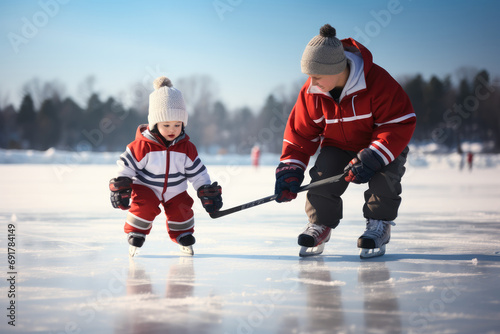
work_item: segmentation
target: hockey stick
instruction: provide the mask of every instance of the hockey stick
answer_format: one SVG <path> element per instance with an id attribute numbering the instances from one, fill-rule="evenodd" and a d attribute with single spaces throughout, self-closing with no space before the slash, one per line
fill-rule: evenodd
<path id="1" fill-rule="evenodd" d="M 276 194 L 269 196 L 243 204 L 224 210 L 218 211 L 210 214 L 210 217 L 214 219 L 221 217 L 243 210 L 266 203 L 275 200 L 277 196 Z M 314 182 L 304 186 L 300 187 L 297 193 L 301 192 L 318 187 L 323 185 L 337 182 L 344 177 L 347 173 L 343 173 L 338 175 Z"/>

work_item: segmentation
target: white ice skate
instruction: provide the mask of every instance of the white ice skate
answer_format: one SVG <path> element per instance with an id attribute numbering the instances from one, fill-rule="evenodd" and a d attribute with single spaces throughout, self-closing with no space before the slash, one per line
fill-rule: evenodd
<path id="1" fill-rule="evenodd" d="M 193 235 L 189 232 L 190 233 L 181 234 L 177 239 L 180 249 L 183 254 L 191 255 L 192 256 L 194 255 L 194 251 L 192 246 L 195 242 L 196 241 Z"/>
<path id="2" fill-rule="evenodd" d="M 194 255 L 194 251 L 192 246 L 191 245 L 187 246 L 185 246 L 179 245 L 180 249 L 182 253 L 188 255 L 192 255 L 190 256 Z"/>
<path id="3" fill-rule="evenodd" d="M 301 248 L 299 252 L 299 256 L 301 257 L 305 257 L 319 255 L 324 251 L 325 246 L 325 242 L 323 242 L 316 246 L 312 247 L 301 246 Z"/>
<path id="4" fill-rule="evenodd" d="M 325 243 L 329 241 L 331 233 L 331 228 L 323 225 L 317 225 L 309 222 L 306 228 L 298 238 L 298 243 L 301 247 L 299 252 L 299 256 L 304 257 L 319 255 L 324 251 Z"/>
<path id="5" fill-rule="evenodd" d="M 390 240 L 391 225 L 395 227 L 395 223 L 390 221 L 377 220 L 373 219 L 367 219 L 367 224 L 366 229 L 362 236 L 359 237 L 358 242 L 358 248 L 360 248 L 360 259 L 369 258 L 381 256 L 385 254 L 386 246 Z"/>
<path id="6" fill-rule="evenodd" d="M 138 252 L 137 251 L 138 249 L 139 248 L 131 245 L 129 247 L 129 255 L 130 257 L 134 257 Z"/>
<path id="7" fill-rule="evenodd" d="M 146 235 L 144 234 L 134 232 L 130 232 L 127 236 L 128 241 L 130 246 L 129 247 L 129 255 L 130 257 L 134 257 L 138 252 L 138 248 L 142 247 L 144 243 Z"/>

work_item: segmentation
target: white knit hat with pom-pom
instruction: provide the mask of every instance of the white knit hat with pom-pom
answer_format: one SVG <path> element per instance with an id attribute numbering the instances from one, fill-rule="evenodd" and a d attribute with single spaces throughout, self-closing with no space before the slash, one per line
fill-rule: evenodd
<path id="1" fill-rule="evenodd" d="M 170 80 L 166 76 L 161 76 L 154 81 L 153 83 L 155 90 L 150 94 L 149 101 L 149 111 L 148 118 L 149 128 L 151 131 L 158 122 L 171 121 L 182 121 L 185 127 L 187 125 L 188 119 L 188 115 L 186 111 L 185 103 L 182 94 L 178 89 L 174 88 Z"/>

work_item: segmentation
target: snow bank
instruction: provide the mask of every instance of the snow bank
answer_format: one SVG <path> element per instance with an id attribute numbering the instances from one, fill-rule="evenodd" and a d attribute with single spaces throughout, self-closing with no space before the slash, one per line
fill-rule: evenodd
<path id="1" fill-rule="evenodd" d="M 66 164 L 70 165 L 77 164 L 114 164 L 116 161 L 120 153 L 110 152 L 73 152 L 58 150 L 52 148 L 45 151 L 25 150 L 8 150 L 0 149 L 0 163 L 5 164 Z"/>
<path id="2" fill-rule="evenodd" d="M 115 164 L 122 152 L 74 152 L 59 150 L 52 148 L 45 151 L 27 150 L 10 150 L 0 149 L 0 164 L 61 164 L 66 165 L 89 164 L 105 165 L 108 164 Z M 250 155 L 246 156 L 233 154 L 218 155 L 202 154 L 201 152 L 200 157 L 206 165 L 251 165 L 251 160 Z M 279 155 L 265 153 L 261 155 L 261 165 L 277 165 L 279 162 Z"/>
<path id="3" fill-rule="evenodd" d="M 46 151 L 24 150 L 10 150 L 0 149 L 0 164 L 55 164 L 68 165 L 91 164 L 100 165 L 115 164 L 121 152 L 73 152 L 58 150 L 52 148 Z M 427 148 L 412 146 L 410 152 L 408 159 L 407 167 L 424 168 L 458 169 L 461 164 L 467 169 L 465 153 L 463 156 L 456 153 L 439 153 L 429 152 Z M 206 165 L 251 165 L 251 160 L 250 155 L 238 155 L 234 154 L 216 155 L 200 153 L 200 157 Z M 474 168 L 500 168 L 500 154 L 490 154 L 476 153 L 474 156 Z M 265 153 L 261 155 L 261 165 L 266 166 L 276 166 L 279 161 L 279 154 Z M 314 157 L 310 163 L 313 163 Z"/>

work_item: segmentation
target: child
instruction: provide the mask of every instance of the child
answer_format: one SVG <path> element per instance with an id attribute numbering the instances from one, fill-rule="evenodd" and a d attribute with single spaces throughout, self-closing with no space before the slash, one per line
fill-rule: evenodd
<path id="1" fill-rule="evenodd" d="M 182 251 L 193 254 L 192 246 L 195 242 L 194 235 L 193 200 L 187 193 L 187 179 L 192 183 L 207 213 L 218 211 L 222 206 L 221 187 L 215 182 L 211 184 L 209 174 L 198 156 L 196 148 L 185 132 L 188 118 L 182 93 L 174 87 L 169 79 L 163 76 L 154 81 L 154 92 L 150 94 L 148 124 L 140 125 L 137 130 L 135 140 L 127 146 L 126 150 L 117 162 L 119 168 L 117 177 L 110 180 L 111 200 L 113 207 L 128 211 L 124 228 L 130 247 L 130 256 L 134 255 L 136 248 L 141 247 L 151 230 L 154 218 L 161 212 L 159 204 L 163 205 L 167 220 L 167 230 L 172 241 L 179 244 Z"/>

